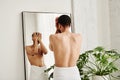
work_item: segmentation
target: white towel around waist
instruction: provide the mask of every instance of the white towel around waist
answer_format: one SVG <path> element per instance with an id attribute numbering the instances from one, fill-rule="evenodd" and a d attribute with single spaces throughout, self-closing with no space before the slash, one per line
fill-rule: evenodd
<path id="1" fill-rule="evenodd" d="M 81 80 L 78 68 L 76 67 L 78 66 L 73 66 L 75 67 L 55 67 L 54 70 L 54 76 L 53 74 L 54 80 Z"/>
<path id="2" fill-rule="evenodd" d="M 30 74 L 30 78 L 28 79 L 33 80 L 48 80 L 48 73 L 44 72 L 45 69 L 46 71 L 46 66 L 40 67 L 32 65 L 31 67 Z"/>

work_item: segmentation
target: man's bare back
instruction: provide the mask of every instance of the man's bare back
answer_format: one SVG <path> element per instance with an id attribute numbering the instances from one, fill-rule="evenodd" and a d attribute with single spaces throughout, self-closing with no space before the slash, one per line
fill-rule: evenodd
<path id="1" fill-rule="evenodd" d="M 50 36 L 51 46 L 50 46 L 52 51 L 54 52 L 55 60 L 55 66 L 60 67 L 69 67 L 76 66 L 76 62 L 78 59 L 80 53 L 81 41 L 81 35 L 79 34 L 77 34 L 69 32 L 62 32 L 64 33 L 56 34 Z"/>

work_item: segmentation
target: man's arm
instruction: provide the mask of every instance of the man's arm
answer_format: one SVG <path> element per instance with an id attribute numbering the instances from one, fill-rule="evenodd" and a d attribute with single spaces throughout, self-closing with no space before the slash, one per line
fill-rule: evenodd
<path id="1" fill-rule="evenodd" d="M 27 55 L 30 55 L 30 51 L 29 46 L 25 46 L 25 50 Z"/>
<path id="2" fill-rule="evenodd" d="M 28 46 L 25 46 L 25 50 L 28 55 Z"/>
<path id="3" fill-rule="evenodd" d="M 39 50 L 38 43 L 38 39 L 36 38 L 34 46 L 34 53 L 38 53 L 38 48 Z"/>
<path id="4" fill-rule="evenodd" d="M 43 54 L 47 54 L 48 51 L 47 50 L 42 41 L 42 34 L 40 33 L 38 33 L 38 41 L 40 44 L 40 49 L 42 54 L 45 53 Z"/>
<path id="5" fill-rule="evenodd" d="M 40 41 L 40 45 L 41 51 L 42 53 L 47 54 L 48 51 L 47 50 L 42 41 L 40 39 L 39 43 Z"/>
<path id="6" fill-rule="evenodd" d="M 50 50 L 53 51 L 52 41 L 53 35 L 50 35 L 49 40 L 50 44 L 49 45 Z"/>

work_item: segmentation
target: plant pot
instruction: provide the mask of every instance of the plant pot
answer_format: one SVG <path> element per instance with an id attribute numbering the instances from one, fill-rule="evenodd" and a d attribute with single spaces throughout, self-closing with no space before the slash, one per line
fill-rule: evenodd
<path id="1" fill-rule="evenodd" d="M 96 75 L 94 76 L 92 76 L 92 80 L 109 80 L 109 75 L 102 76 Z"/>

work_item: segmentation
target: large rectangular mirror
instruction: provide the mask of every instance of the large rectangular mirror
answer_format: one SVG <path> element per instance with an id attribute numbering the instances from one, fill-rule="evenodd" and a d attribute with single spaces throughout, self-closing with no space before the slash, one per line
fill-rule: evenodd
<path id="1" fill-rule="evenodd" d="M 43 68 L 45 68 L 45 69 L 49 67 L 54 64 L 54 59 L 53 54 L 49 49 L 49 38 L 50 34 L 55 34 L 56 31 L 55 22 L 56 17 L 60 17 L 58 16 L 65 14 L 65 15 L 69 15 L 70 17 L 70 14 L 68 13 L 52 13 L 36 12 L 22 12 L 23 22 L 24 39 L 24 52 L 25 62 L 25 66 L 26 80 L 42 80 L 38 78 L 40 78 L 40 76 L 39 77 L 38 73 L 40 74 L 41 70 L 38 68 L 42 66 Z M 34 40 L 35 40 L 35 36 L 42 36 L 41 39 L 41 43 L 39 46 L 34 48 L 34 46 L 32 45 L 36 44 Z M 31 54 L 34 53 L 35 53 L 35 48 L 38 49 L 38 53 L 40 53 L 41 52 L 39 48 L 41 48 L 41 44 L 42 44 L 42 49 L 43 47 L 44 54 L 40 54 L 38 55 L 36 51 L 36 54 Z M 50 73 L 46 74 L 48 73 L 42 75 L 45 77 L 41 77 L 42 78 L 45 80 L 47 80 L 46 78 L 49 74 Z M 43 66 L 47 66 L 45 67 L 43 67 Z M 72 29 L 71 27 L 70 30 Z M 39 41 L 38 42 L 39 44 Z"/>

